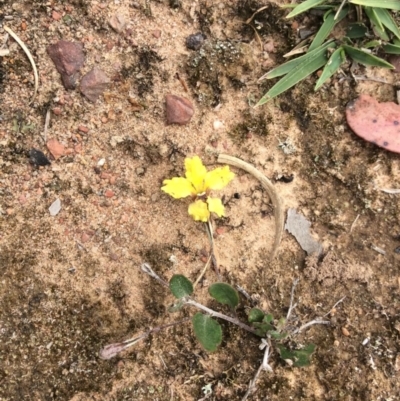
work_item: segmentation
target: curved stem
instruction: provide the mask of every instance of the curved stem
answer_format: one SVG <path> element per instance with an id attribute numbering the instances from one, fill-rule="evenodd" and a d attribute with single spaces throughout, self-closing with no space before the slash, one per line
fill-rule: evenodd
<path id="1" fill-rule="evenodd" d="M 219 318 L 220 318 L 238 326 L 247 331 L 257 335 L 256 330 L 235 318 L 228 316 L 213 310 L 191 299 L 184 299 L 184 304 L 189 305 L 191 305 L 197 308 L 206 312 L 212 316 Z"/>

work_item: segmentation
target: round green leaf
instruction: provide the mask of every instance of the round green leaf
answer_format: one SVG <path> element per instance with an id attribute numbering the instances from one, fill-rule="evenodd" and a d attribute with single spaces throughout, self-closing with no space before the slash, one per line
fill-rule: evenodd
<path id="1" fill-rule="evenodd" d="M 193 286 L 189 279 L 182 275 L 174 275 L 171 279 L 169 283 L 169 287 L 172 293 L 175 297 L 179 299 L 192 294 L 193 292 Z"/>
<path id="2" fill-rule="evenodd" d="M 192 322 L 194 330 L 195 335 L 198 341 L 199 341 L 206 351 L 212 352 L 215 351 L 220 344 L 222 340 L 222 330 L 220 324 L 215 320 L 211 318 L 211 316 L 200 313 L 196 313 L 192 318 Z"/>
<path id="3" fill-rule="evenodd" d="M 249 313 L 248 317 L 248 321 L 251 323 L 256 322 L 261 322 L 263 319 L 265 315 L 263 311 L 257 308 L 252 308 Z"/>
<path id="4" fill-rule="evenodd" d="M 237 291 L 233 287 L 228 284 L 224 283 L 214 283 L 209 288 L 209 294 L 216 300 L 222 304 L 224 304 L 234 308 L 238 305 L 239 301 L 239 295 Z"/>

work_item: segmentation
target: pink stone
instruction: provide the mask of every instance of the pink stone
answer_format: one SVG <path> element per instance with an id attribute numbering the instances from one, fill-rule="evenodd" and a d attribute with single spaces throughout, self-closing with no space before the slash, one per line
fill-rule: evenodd
<path id="1" fill-rule="evenodd" d="M 380 103 L 375 99 L 369 95 L 361 94 L 359 98 L 349 103 L 346 108 L 346 115 L 347 121 L 351 129 L 360 137 L 385 149 L 393 152 L 400 153 L 400 106 L 393 102 L 386 102 Z"/>
<path id="2" fill-rule="evenodd" d="M 166 114 L 167 124 L 173 124 L 184 125 L 188 123 L 191 119 L 194 113 L 194 109 L 192 103 L 188 99 L 174 95 L 166 95 Z"/>
<path id="3" fill-rule="evenodd" d="M 47 47 L 47 52 L 54 63 L 57 70 L 61 75 L 64 87 L 67 89 L 74 89 L 76 85 L 76 81 L 78 77 L 78 73 L 84 62 L 83 44 L 61 40 Z"/>
<path id="4" fill-rule="evenodd" d="M 109 78 L 105 74 L 102 70 L 95 66 L 93 69 L 83 76 L 80 85 L 80 89 L 83 95 L 87 98 L 92 102 L 96 102 L 100 96 L 107 88 L 110 82 Z"/>
<path id="5" fill-rule="evenodd" d="M 56 161 L 59 158 L 64 155 L 65 149 L 64 145 L 63 145 L 55 139 L 53 138 L 47 141 L 46 145 L 48 149 Z"/>

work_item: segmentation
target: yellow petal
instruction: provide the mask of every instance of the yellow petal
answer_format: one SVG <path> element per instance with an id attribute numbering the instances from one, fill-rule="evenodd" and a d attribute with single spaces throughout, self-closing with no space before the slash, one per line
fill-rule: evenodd
<path id="1" fill-rule="evenodd" d="M 208 197 L 207 200 L 208 208 L 209 212 L 213 212 L 217 214 L 220 217 L 225 216 L 224 211 L 225 213 L 225 210 L 223 205 L 221 199 L 217 198 L 212 198 Z"/>
<path id="2" fill-rule="evenodd" d="M 192 184 L 197 194 L 201 194 L 205 191 L 204 182 L 205 175 L 207 174 L 207 171 L 201 160 L 197 155 L 192 158 L 185 158 L 186 177 Z"/>
<path id="3" fill-rule="evenodd" d="M 160 189 L 176 199 L 182 198 L 186 197 L 190 195 L 195 191 L 191 184 L 186 178 L 180 177 L 173 177 L 175 178 L 164 180 L 163 182 L 164 186 Z"/>
<path id="4" fill-rule="evenodd" d="M 235 177 L 234 173 L 230 171 L 229 166 L 223 166 L 225 167 L 220 167 L 206 173 L 205 180 L 205 189 L 218 190 L 223 188 Z"/>
<path id="5" fill-rule="evenodd" d="M 209 220 L 210 214 L 207 204 L 204 201 L 200 200 L 196 200 L 196 201 L 190 204 L 188 210 L 189 215 L 190 215 L 197 221 L 207 222 Z"/>

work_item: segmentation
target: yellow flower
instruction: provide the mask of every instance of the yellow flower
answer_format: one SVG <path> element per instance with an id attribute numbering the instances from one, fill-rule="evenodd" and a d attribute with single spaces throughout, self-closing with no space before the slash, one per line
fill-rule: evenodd
<path id="1" fill-rule="evenodd" d="M 208 172 L 198 156 L 185 159 L 185 168 L 186 170 L 185 177 L 175 177 L 171 179 L 164 180 L 162 190 L 176 199 L 192 196 L 194 201 L 189 205 L 188 212 L 196 221 L 208 222 L 212 211 L 220 217 L 224 216 L 224 206 L 219 198 L 210 198 L 209 194 L 211 190 L 219 190 L 225 187 L 235 177 L 234 173 L 230 171 L 229 166 L 220 167 Z"/>

